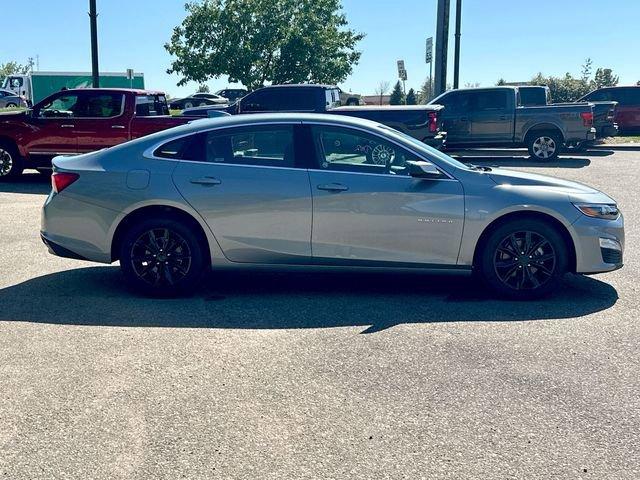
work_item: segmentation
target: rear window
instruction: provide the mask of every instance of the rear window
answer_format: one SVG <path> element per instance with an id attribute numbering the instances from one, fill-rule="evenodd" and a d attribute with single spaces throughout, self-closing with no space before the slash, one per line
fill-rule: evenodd
<path id="1" fill-rule="evenodd" d="M 393 109 L 377 110 L 368 110 L 363 108 L 358 110 L 350 111 L 337 111 L 341 114 L 370 120 L 380 123 L 392 122 L 409 126 L 418 126 L 428 124 L 428 111 L 416 109 L 414 110 L 397 110 Z"/>
<path id="2" fill-rule="evenodd" d="M 169 115 L 169 110 L 165 95 L 136 95 L 136 116 L 140 116 L 145 117 L 154 116 Z"/>
<path id="3" fill-rule="evenodd" d="M 547 103 L 547 89 L 543 88 L 521 88 L 518 90 L 519 94 L 519 106 L 545 106 Z"/>

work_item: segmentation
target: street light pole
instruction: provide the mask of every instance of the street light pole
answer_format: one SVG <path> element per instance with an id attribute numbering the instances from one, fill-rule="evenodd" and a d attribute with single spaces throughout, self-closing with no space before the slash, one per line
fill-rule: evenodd
<path id="1" fill-rule="evenodd" d="M 461 29 L 461 18 L 462 0 L 456 0 L 456 10 L 455 45 L 454 68 L 454 84 L 453 89 L 459 89 L 460 58 Z"/>
<path id="2" fill-rule="evenodd" d="M 91 37 L 91 49 L 92 71 L 92 84 L 94 88 L 99 88 L 99 77 L 98 54 L 97 25 L 97 15 L 96 0 L 89 0 L 89 10 Z"/>

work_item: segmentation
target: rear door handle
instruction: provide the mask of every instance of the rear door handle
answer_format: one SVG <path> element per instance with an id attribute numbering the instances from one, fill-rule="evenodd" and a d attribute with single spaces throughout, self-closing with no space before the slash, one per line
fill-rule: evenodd
<path id="1" fill-rule="evenodd" d="M 334 192 L 347 191 L 348 187 L 342 184 L 336 183 L 331 183 L 329 184 L 322 184 L 317 186 L 318 190 L 322 190 Z"/>
<path id="2" fill-rule="evenodd" d="M 460 120 L 462 122 L 467 122 L 468 120 L 468 118 L 466 117 L 461 117 Z"/>
<path id="3" fill-rule="evenodd" d="M 206 177 L 195 178 L 190 180 L 190 183 L 195 184 L 207 186 L 212 186 L 221 184 L 221 180 L 218 179 L 214 177 L 208 177 L 204 176 Z"/>
<path id="4" fill-rule="evenodd" d="M 114 125 L 110 128 L 115 129 L 125 129 L 126 127 L 122 125 Z"/>
<path id="5" fill-rule="evenodd" d="M 62 123 L 61 128 L 75 128 L 75 125 L 71 124 L 63 124 Z"/>

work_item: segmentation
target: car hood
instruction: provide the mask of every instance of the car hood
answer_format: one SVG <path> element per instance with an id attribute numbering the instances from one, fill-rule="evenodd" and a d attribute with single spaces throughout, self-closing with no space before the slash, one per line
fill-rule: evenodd
<path id="1" fill-rule="evenodd" d="M 576 182 L 548 176 L 523 172 L 501 169 L 493 169 L 488 175 L 498 185 L 506 188 L 517 189 L 524 193 L 566 196 L 572 201 L 579 201 L 605 203 L 615 203 L 615 201 L 602 192 L 589 186 Z"/>

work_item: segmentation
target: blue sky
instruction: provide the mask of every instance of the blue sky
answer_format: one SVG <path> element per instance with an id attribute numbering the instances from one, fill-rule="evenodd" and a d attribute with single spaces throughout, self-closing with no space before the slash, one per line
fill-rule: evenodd
<path id="1" fill-rule="evenodd" d="M 638 20 L 640 16 L 640 0 L 468 0 L 463 0 L 461 83 L 472 82 L 491 86 L 500 76 L 509 81 L 527 80 L 539 71 L 560 76 L 568 71 L 577 76 L 585 58 L 590 55 L 595 65 L 613 68 L 623 83 L 634 83 L 640 79 Z M 358 48 L 363 51 L 361 60 L 343 86 L 347 90 L 371 94 L 379 81 L 396 81 L 396 59 L 404 58 L 409 77 L 407 87 L 418 87 L 428 74 L 428 67 L 424 62 L 424 43 L 427 36 L 435 36 L 436 0 L 343 0 L 344 10 L 353 28 L 367 35 Z M 145 73 L 147 87 L 164 90 L 174 96 L 191 93 L 196 86 L 176 87 L 178 77 L 165 74 L 171 59 L 162 46 L 170 37 L 173 27 L 185 17 L 184 0 L 98 0 L 99 22 L 100 68 L 104 71 L 122 71 L 129 67 Z M 41 70 L 70 71 L 90 71 L 88 0 L 20 0 L 16 5 L 23 21 L 3 21 L 0 63 L 10 60 L 25 62 L 27 57 L 39 55 Z M 226 87 L 226 77 L 208 82 L 213 89 Z M 455 0 L 452 1 L 450 53 L 453 54 L 453 24 Z"/>

